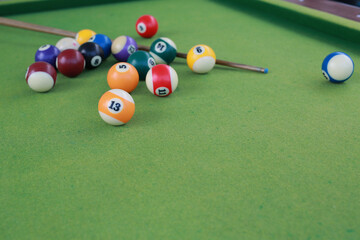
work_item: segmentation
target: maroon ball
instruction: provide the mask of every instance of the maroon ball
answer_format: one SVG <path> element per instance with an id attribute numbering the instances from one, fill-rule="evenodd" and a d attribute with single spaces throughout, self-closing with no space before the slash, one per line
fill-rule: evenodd
<path id="1" fill-rule="evenodd" d="M 79 51 L 72 49 L 68 49 L 63 51 L 58 55 L 56 62 L 56 66 L 59 71 L 60 72 L 64 75 L 68 77 L 75 77 L 79 75 L 84 69 L 85 65 L 85 60 L 83 56 Z"/>
<path id="2" fill-rule="evenodd" d="M 39 92 L 46 92 L 52 89 L 55 85 L 57 77 L 57 74 L 55 68 L 50 64 L 46 62 L 39 61 L 32 64 L 31 64 L 27 70 L 25 77 L 27 83 L 32 90 Z"/>

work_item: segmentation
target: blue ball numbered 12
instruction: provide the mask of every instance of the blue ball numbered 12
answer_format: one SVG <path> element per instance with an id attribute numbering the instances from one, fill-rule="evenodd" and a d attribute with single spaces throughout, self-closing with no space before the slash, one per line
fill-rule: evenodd
<path id="1" fill-rule="evenodd" d="M 175 58 L 177 53 L 177 49 L 175 44 L 171 39 L 162 37 L 155 40 L 151 45 L 150 49 L 150 53 L 154 58 L 157 64 L 170 64 Z"/>
<path id="2" fill-rule="evenodd" d="M 136 41 L 132 38 L 128 36 L 118 36 L 113 42 L 111 47 L 111 51 L 116 60 L 118 60 L 120 62 L 124 62 L 128 60 L 129 56 L 138 50 L 138 47 Z"/>
<path id="3" fill-rule="evenodd" d="M 350 56 L 345 53 L 341 52 L 334 52 L 325 57 L 325 58 L 322 64 L 322 72 L 325 78 L 331 82 L 335 83 L 339 83 L 343 82 L 347 80 L 352 76 L 354 69 L 354 63 Z"/>

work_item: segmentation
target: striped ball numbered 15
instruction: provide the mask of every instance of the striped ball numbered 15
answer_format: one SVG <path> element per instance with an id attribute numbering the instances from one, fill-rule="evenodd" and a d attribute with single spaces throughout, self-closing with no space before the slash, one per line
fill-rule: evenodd
<path id="1" fill-rule="evenodd" d="M 146 80 L 146 84 L 149 91 L 153 94 L 157 96 L 164 97 L 169 95 L 173 92 L 174 92 L 178 85 L 178 76 L 175 70 L 171 67 L 167 65 L 163 64 L 160 64 L 155 66 L 147 73 Z"/>
<path id="2" fill-rule="evenodd" d="M 175 58 L 177 53 L 177 49 L 175 44 L 172 40 L 168 38 L 163 37 L 155 40 L 151 45 L 150 49 L 150 53 L 154 58 L 157 64 L 170 64 Z"/>
<path id="3" fill-rule="evenodd" d="M 200 44 L 201 45 L 197 45 L 190 49 L 187 55 L 187 63 L 189 67 L 193 72 L 198 73 L 206 73 L 212 70 L 215 64 L 216 60 L 216 56 L 214 52 L 210 47 L 206 45 Z"/>
<path id="4" fill-rule="evenodd" d="M 46 92 L 52 89 L 55 85 L 57 77 L 57 73 L 54 67 L 50 64 L 46 62 L 38 61 L 40 62 L 36 62 L 29 66 L 25 75 L 25 78 L 28 85 L 31 89 L 37 92 Z"/>
<path id="5" fill-rule="evenodd" d="M 113 89 L 104 93 L 100 99 L 98 105 L 98 111 L 102 119 L 107 123 L 111 125 L 122 125 L 128 122 L 133 116 L 135 112 L 135 104 L 133 99 L 130 94 L 123 90 L 119 89 Z"/>

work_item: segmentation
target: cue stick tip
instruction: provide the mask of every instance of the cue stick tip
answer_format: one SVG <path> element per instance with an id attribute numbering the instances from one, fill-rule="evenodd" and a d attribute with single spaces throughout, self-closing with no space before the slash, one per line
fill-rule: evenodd
<path id="1" fill-rule="evenodd" d="M 263 72 L 266 74 L 267 74 L 269 70 L 267 69 L 269 68 L 265 68 Z"/>

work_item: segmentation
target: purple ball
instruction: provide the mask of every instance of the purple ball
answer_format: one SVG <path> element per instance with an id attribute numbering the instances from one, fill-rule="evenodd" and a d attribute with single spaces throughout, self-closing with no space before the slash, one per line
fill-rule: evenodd
<path id="1" fill-rule="evenodd" d="M 126 62 L 130 55 L 138 50 L 138 47 L 136 41 L 132 38 L 128 36 L 121 36 L 117 38 L 112 42 L 111 51 L 112 53 L 115 58 L 116 59 L 121 62 Z"/>
<path id="2" fill-rule="evenodd" d="M 47 44 L 49 45 L 44 45 L 40 47 L 37 51 L 35 55 L 35 62 L 37 62 L 41 61 L 46 62 L 50 64 L 56 68 L 56 59 L 60 52 L 60 51 L 57 47 Z"/>

